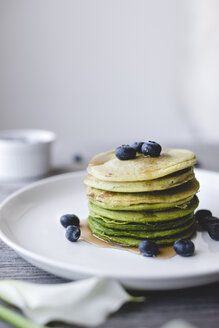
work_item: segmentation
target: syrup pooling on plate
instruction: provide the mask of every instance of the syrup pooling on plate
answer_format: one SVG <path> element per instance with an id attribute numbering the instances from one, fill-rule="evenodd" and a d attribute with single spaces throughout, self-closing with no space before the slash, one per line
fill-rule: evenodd
<path id="1" fill-rule="evenodd" d="M 81 238 L 85 241 L 92 244 L 102 247 L 109 248 L 121 249 L 127 251 L 134 252 L 132 253 L 140 254 L 138 247 L 134 247 L 124 246 L 107 242 L 99 238 L 92 234 L 92 232 L 89 227 L 87 222 L 85 222 L 81 224 Z M 174 252 L 173 246 L 167 246 L 169 247 L 164 247 L 159 249 L 159 254 L 155 257 L 159 258 L 164 259 L 170 258 L 176 255 L 175 250 Z"/>

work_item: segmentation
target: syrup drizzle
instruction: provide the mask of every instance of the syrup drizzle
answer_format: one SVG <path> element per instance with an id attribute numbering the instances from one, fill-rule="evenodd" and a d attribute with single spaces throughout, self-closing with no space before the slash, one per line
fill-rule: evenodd
<path id="1" fill-rule="evenodd" d="M 122 249 L 128 251 L 138 254 L 140 254 L 140 250 L 136 247 L 124 246 L 118 244 L 114 244 L 103 240 L 93 235 L 92 232 L 89 227 L 87 222 L 86 222 L 82 224 L 81 225 L 81 238 L 89 243 L 94 244 L 101 247 L 110 248 Z M 159 249 L 159 254 L 155 257 L 159 258 L 164 259 L 170 258 L 176 255 L 172 245 L 167 247 L 163 247 Z"/>
<path id="2" fill-rule="evenodd" d="M 113 154 L 112 153 L 108 153 L 106 154 L 102 154 L 98 155 L 92 159 L 89 163 L 89 165 L 95 166 L 100 165 L 102 165 L 107 162 L 111 159 L 112 159 L 113 155 L 112 157 Z"/>

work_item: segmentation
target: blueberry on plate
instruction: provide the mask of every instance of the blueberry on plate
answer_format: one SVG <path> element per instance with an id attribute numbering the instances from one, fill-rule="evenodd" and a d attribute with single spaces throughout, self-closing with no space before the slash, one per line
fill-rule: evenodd
<path id="1" fill-rule="evenodd" d="M 120 160 L 128 160 L 136 158 L 136 150 L 132 147 L 128 145 L 123 145 L 121 146 L 117 148 L 116 147 L 115 153 L 116 157 Z"/>
<path id="2" fill-rule="evenodd" d="M 135 152 L 142 153 L 142 150 L 141 149 L 144 142 L 134 142 L 132 145 L 132 147 L 137 151 Z"/>
<path id="3" fill-rule="evenodd" d="M 66 231 L 65 235 L 68 240 L 72 242 L 76 242 L 79 239 L 81 232 L 79 227 L 73 225 L 69 225 L 66 230 Z"/>
<path id="4" fill-rule="evenodd" d="M 156 157 L 160 156 L 161 150 L 162 150 L 161 146 L 157 143 L 153 141 L 149 141 L 145 143 L 143 143 L 142 148 L 142 153 L 146 156 Z"/>
<path id="5" fill-rule="evenodd" d="M 208 225 L 207 228 L 209 235 L 213 240 L 219 241 L 219 223 L 212 223 Z M 219 222 L 219 219 L 218 220 Z"/>
<path id="6" fill-rule="evenodd" d="M 173 246 L 175 251 L 178 255 L 180 255 L 184 257 L 188 257 L 193 255 L 195 250 L 195 248 L 194 244 L 191 240 L 187 239 L 180 239 L 176 241 L 175 241 Z"/>
<path id="7" fill-rule="evenodd" d="M 195 213 L 195 217 L 199 224 L 203 229 L 206 229 L 206 225 L 208 220 L 208 218 L 212 217 L 212 215 L 211 211 L 204 209 L 203 210 L 199 210 Z"/>
<path id="8" fill-rule="evenodd" d="M 202 225 L 203 228 L 208 231 L 209 230 L 209 226 L 213 224 L 219 223 L 219 218 L 212 216 L 208 217 L 207 217 L 203 220 Z"/>
<path id="9" fill-rule="evenodd" d="M 70 224 L 71 225 L 79 227 L 80 221 L 78 217 L 76 215 L 72 214 L 66 214 L 62 216 L 61 215 L 60 222 L 63 226 L 63 227 L 67 228 Z"/>
<path id="10" fill-rule="evenodd" d="M 147 240 L 142 240 L 139 244 L 139 249 L 143 256 L 150 257 L 157 255 L 159 252 L 159 250 L 157 246 L 154 242 L 151 241 L 146 239 Z"/>

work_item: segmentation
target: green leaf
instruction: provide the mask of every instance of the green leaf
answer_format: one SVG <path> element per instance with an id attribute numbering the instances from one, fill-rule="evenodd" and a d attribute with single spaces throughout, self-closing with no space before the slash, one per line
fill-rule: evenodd
<path id="1" fill-rule="evenodd" d="M 48 328 L 45 326 L 37 325 L 22 315 L 15 312 L 1 305 L 0 306 L 0 319 L 1 319 L 9 323 L 15 327 L 20 328 Z"/>

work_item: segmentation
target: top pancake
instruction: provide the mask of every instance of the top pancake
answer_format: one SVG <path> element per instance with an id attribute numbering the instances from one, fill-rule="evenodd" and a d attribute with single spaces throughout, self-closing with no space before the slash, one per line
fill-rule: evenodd
<path id="1" fill-rule="evenodd" d="M 149 180 L 156 179 L 192 166 L 196 163 L 196 158 L 193 152 L 188 150 L 182 149 L 164 149 L 159 157 L 146 157 L 142 154 L 137 153 L 137 158 L 130 160 L 119 160 L 115 155 L 115 150 L 104 153 L 99 154 L 92 159 L 88 166 L 88 173 L 92 175 L 96 178 L 105 181 L 144 181 Z"/>

